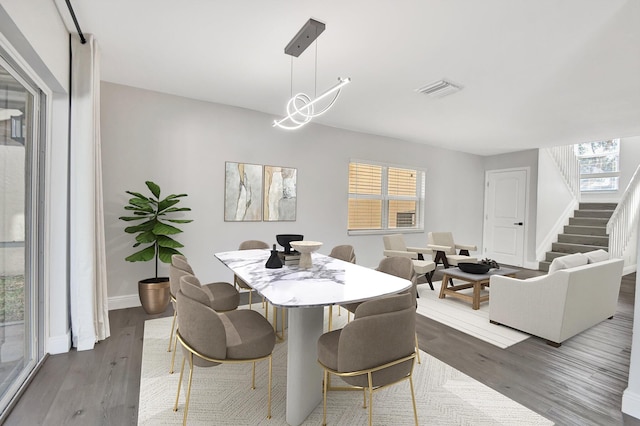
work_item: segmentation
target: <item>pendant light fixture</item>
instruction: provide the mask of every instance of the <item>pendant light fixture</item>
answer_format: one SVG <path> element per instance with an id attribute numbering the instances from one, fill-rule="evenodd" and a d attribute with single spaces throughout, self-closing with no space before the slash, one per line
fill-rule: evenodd
<path id="1" fill-rule="evenodd" d="M 338 83 L 318 96 L 313 99 L 305 93 L 298 93 L 293 96 L 293 57 L 297 57 L 309 46 L 310 46 L 325 29 L 325 24 L 310 18 L 285 48 L 285 54 L 291 55 L 291 97 L 286 106 L 286 116 L 279 120 L 274 120 L 273 126 L 290 130 L 300 128 L 314 118 L 323 114 L 331 108 L 337 99 L 343 87 L 352 81 L 348 77 L 344 78 L 338 78 Z M 315 73 L 315 82 L 317 86 L 317 41 L 316 44 Z"/>

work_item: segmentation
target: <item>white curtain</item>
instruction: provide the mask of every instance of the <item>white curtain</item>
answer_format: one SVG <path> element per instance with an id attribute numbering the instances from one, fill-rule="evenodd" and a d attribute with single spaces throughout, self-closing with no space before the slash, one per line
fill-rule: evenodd
<path id="1" fill-rule="evenodd" d="M 70 185 L 70 299 L 72 343 L 78 350 L 91 350 L 96 342 L 107 338 L 110 334 L 108 311 L 102 182 L 100 127 L 100 71 L 99 48 L 93 35 L 86 35 L 87 44 L 82 44 L 77 36 L 72 36 L 71 47 L 72 62 L 71 67 Z"/>

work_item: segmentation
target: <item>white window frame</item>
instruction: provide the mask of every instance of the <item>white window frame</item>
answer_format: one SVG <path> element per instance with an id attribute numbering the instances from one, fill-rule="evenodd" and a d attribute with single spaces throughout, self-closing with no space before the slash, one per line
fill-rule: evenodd
<path id="1" fill-rule="evenodd" d="M 615 192 L 619 191 L 620 167 L 620 139 L 611 139 L 611 141 L 617 141 L 618 150 L 617 155 L 617 166 L 618 172 L 586 173 L 580 173 L 580 180 L 585 179 L 609 178 L 614 177 L 618 177 L 618 185 L 616 188 L 606 189 L 589 189 L 583 190 L 580 183 L 580 191 L 584 193 L 611 192 Z M 577 153 L 577 146 L 583 144 L 575 144 L 576 157 L 580 163 L 582 159 L 605 157 L 613 154 L 612 153 L 592 154 L 587 154 L 581 155 Z M 581 164 L 578 169 L 581 170 Z"/>
<path id="2" fill-rule="evenodd" d="M 382 168 L 382 178 L 381 195 L 363 194 L 357 194 L 349 192 L 348 199 L 368 199 L 381 200 L 382 204 L 382 221 L 380 229 L 349 229 L 349 208 L 347 205 L 347 229 L 348 235 L 376 235 L 396 233 L 420 233 L 424 232 L 424 214 L 426 183 L 426 170 L 412 166 L 387 163 L 356 159 L 349 160 L 349 167 L 354 163 L 372 166 L 377 166 Z M 409 196 L 388 195 L 388 172 L 389 168 L 396 168 L 400 169 L 413 170 L 417 173 L 416 182 L 416 193 L 415 197 Z M 403 227 L 389 228 L 389 200 L 412 201 L 416 201 L 416 213 L 415 226 L 409 227 Z M 349 179 L 349 173 L 347 173 L 347 179 Z M 346 186 L 349 187 L 349 181 Z"/>

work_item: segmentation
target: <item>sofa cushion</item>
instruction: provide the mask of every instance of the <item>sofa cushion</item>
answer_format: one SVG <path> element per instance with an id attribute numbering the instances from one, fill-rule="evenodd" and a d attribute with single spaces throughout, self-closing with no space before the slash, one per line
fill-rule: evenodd
<path id="1" fill-rule="evenodd" d="M 607 260 L 609 260 L 610 257 L 608 252 L 602 249 L 598 249 L 590 252 L 585 253 L 585 255 L 588 259 L 588 264 L 596 263 Z"/>
<path id="2" fill-rule="evenodd" d="M 552 262 L 549 268 L 549 274 L 559 270 L 571 268 L 588 264 L 588 257 L 581 253 L 576 253 L 574 254 L 568 255 L 556 258 Z"/>

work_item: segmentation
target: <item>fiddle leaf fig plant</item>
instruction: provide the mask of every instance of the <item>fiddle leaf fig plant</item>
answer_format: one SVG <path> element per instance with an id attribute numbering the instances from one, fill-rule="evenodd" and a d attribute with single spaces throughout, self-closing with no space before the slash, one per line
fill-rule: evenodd
<path id="1" fill-rule="evenodd" d="M 126 191 L 126 193 L 132 196 L 124 209 L 131 212 L 134 216 L 123 216 L 118 219 L 129 222 L 134 221 L 143 221 L 136 225 L 125 227 L 125 233 L 136 234 L 134 248 L 145 247 L 125 258 L 128 262 L 149 261 L 155 258 L 155 278 L 158 278 L 158 260 L 170 264 L 172 254 L 181 254 L 177 249 L 185 246 L 171 237 L 184 231 L 169 223 L 180 224 L 192 222 L 192 220 L 172 218 L 173 214 L 180 212 L 191 211 L 189 207 L 175 207 L 186 194 L 172 194 L 161 200 L 161 189 L 157 184 L 151 181 L 144 182 L 153 196 L 146 196 L 138 192 Z"/>

